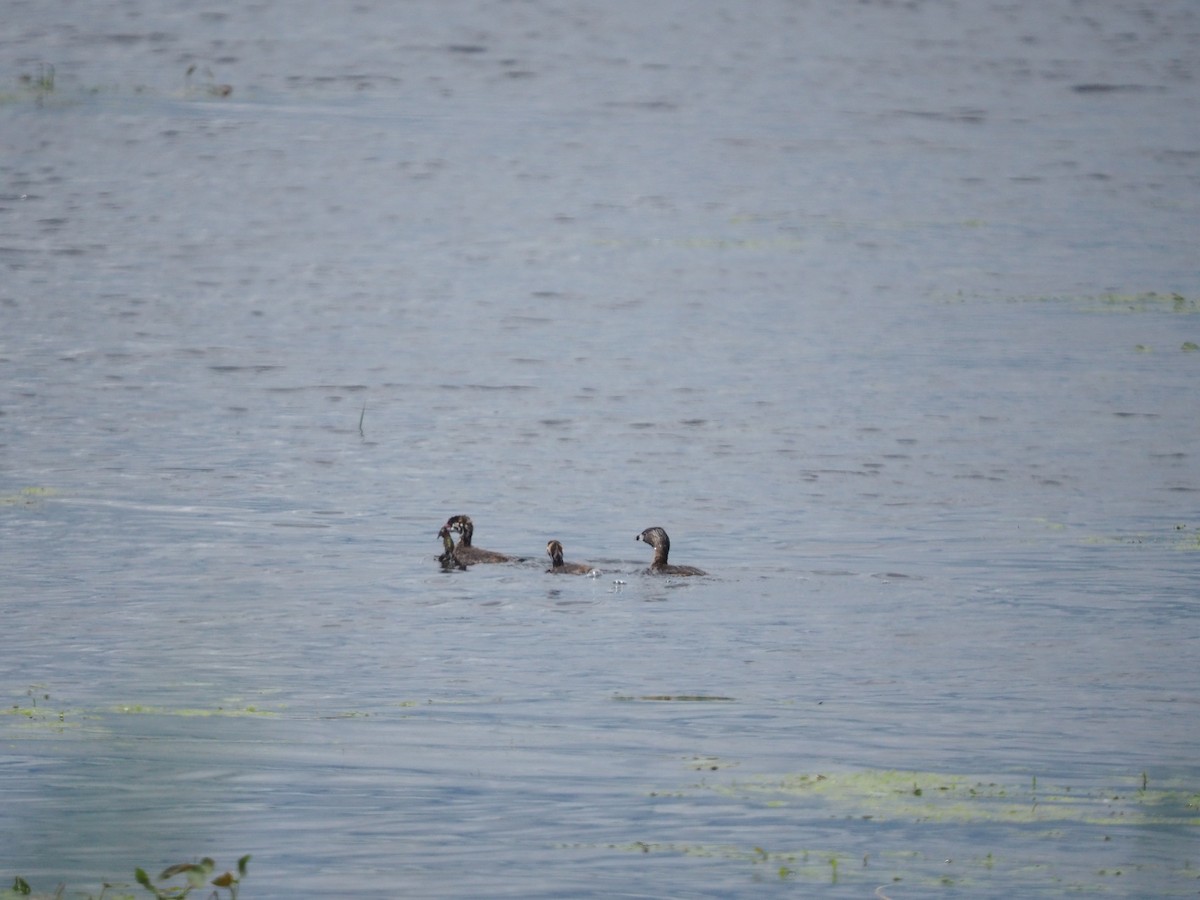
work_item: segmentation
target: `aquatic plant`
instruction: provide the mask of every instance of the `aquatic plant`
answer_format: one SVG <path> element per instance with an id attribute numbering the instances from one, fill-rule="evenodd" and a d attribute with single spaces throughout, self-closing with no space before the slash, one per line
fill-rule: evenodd
<path id="1" fill-rule="evenodd" d="M 0 716 L 13 716 L 28 726 L 39 727 L 48 727 L 60 732 L 69 727 L 77 727 L 82 721 L 95 719 L 105 715 L 150 715 L 194 718 L 213 717 L 255 717 L 268 718 L 279 716 L 278 712 L 262 708 L 253 704 L 221 706 L 210 708 L 168 707 L 150 706 L 139 704 L 120 704 L 104 708 L 81 709 L 77 708 L 55 708 L 39 701 L 50 701 L 50 696 L 43 685 L 34 684 L 25 692 L 29 702 L 15 703 L 7 707 L 0 707 Z"/>
<path id="2" fill-rule="evenodd" d="M 230 900 L 236 900 L 240 883 L 245 876 L 251 855 L 247 853 L 237 861 L 237 874 L 227 871 L 209 879 L 217 865 L 213 859 L 206 857 L 197 862 L 177 864 L 164 869 L 156 879 L 152 879 L 141 866 L 135 869 L 136 882 L 160 900 L 180 900 L 196 889 L 210 885 L 216 889 L 208 897 L 220 899 L 224 890 Z M 61 884 L 52 894 L 36 893 L 24 878 L 16 876 L 10 889 L 0 891 L 0 900 L 41 900 L 45 898 L 63 898 L 65 889 Z M 76 893 L 70 895 L 88 900 L 135 900 L 135 895 L 125 890 L 129 885 L 104 883 L 99 895 Z"/>
<path id="3" fill-rule="evenodd" d="M 616 851 L 725 860 L 747 864 L 749 878 L 763 880 L 763 873 L 793 882 L 875 886 L 875 896 L 886 897 L 885 886 L 904 884 L 911 893 L 1003 883 L 1035 890 L 1103 891 L 1107 879 L 1138 880 L 1142 895 L 1160 895 L 1163 885 L 1185 891 L 1196 882 L 1190 859 L 1131 862 L 1141 833 L 1148 828 L 1179 839 L 1200 827 L 1200 791 L 1188 780 L 1155 779 L 1144 770 L 1111 781 L 1051 783 L 1035 775 L 1009 779 L 904 770 L 868 770 L 842 772 L 759 775 L 721 780 L 709 773 L 688 788 L 647 792 L 655 803 L 693 802 L 700 792 L 761 810 L 786 810 L 788 822 L 816 825 L 820 834 L 831 819 L 860 838 L 880 839 L 885 832 L 892 836 L 869 854 L 856 854 L 844 846 L 826 844 L 779 846 L 640 841 L 602 845 Z M 1030 859 L 1028 848 L 1048 836 L 1059 840 L 1068 835 L 1073 851 L 1055 857 L 1053 866 Z M 956 857 L 919 849 L 925 834 L 938 834 L 937 842 L 946 842 L 946 828 L 969 831 L 970 838 L 958 844 Z M 986 846 L 990 839 L 1000 841 L 1000 849 Z"/>
<path id="4" fill-rule="evenodd" d="M 159 875 L 157 884 L 149 878 L 144 869 L 138 867 L 135 871 L 135 876 L 139 884 L 152 893 L 160 900 L 173 900 L 187 896 L 193 889 L 204 886 L 206 882 L 217 888 L 213 895 L 219 896 L 220 889 L 228 891 L 231 900 L 236 900 L 241 878 L 245 876 L 247 865 L 252 856 L 248 854 L 241 857 L 237 863 L 238 876 L 234 876 L 230 870 L 209 880 L 211 874 L 216 866 L 215 861 L 207 857 L 196 863 L 186 863 L 170 866 Z M 183 876 L 185 884 L 171 884 L 171 880 Z"/>
<path id="5" fill-rule="evenodd" d="M 1084 307 L 1106 312 L 1172 312 L 1178 314 L 1193 314 L 1200 311 L 1200 300 L 1194 297 L 1189 298 L 1177 292 L 1161 293 L 1154 291 L 1144 291 L 1135 293 L 1122 293 L 1112 292 L 1093 297 L 1083 297 L 1073 298 L 1075 303 Z M 1073 299 L 1071 298 L 1048 298 L 1052 299 Z"/>
<path id="6" fill-rule="evenodd" d="M 10 707 L 0 709 L 0 715 L 9 715 L 21 717 L 29 723 L 35 723 L 49 725 L 57 730 L 61 731 L 66 723 L 66 711 L 62 710 L 54 711 L 38 705 L 38 700 L 49 701 L 50 695 L 42 684 L 33 684 L 26 691 L 26 696 L 29 701 L 27 705 L 19 703 L 14 704 Z"/>
<path id="7" fill-rule="evenodd" d="M 1184 315 L 1200 314 L 1200 298 L 1185 295 L 1175 291 L 1161 292 L 1150 290 L 1130 293 L 1110 292 L 1097 295 L 1029 295 L 1004 298 L 1007 303 L 1033 303 L 1066 304 L 1082 312 L 1117 313 L 1166 312 Z M 953 304 L 994 299 L 986 295 L 972 295 L 960 291 L 954 294 L 937 298 L 940 302 Z"/>
<path id="8" fill-rule="evenodd" d="M 43 487 L 26 487 L 15 493 L 0 495 L 0 506 L 33 506 L 48 497 L 54 497 L 57 493 L 54 489 Z"/>

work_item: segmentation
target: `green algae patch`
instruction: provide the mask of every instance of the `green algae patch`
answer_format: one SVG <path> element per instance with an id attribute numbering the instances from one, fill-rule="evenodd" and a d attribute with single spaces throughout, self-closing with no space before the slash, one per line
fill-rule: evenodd
<path id="1" fill-rule="evenodd" d="M 146 706 L 139 704 L 111 706 L 103 712 L 133 715 L 151 715 L 185 717 L 276 717 L 280 713 L 262 709 L 256 706 L 199 708 L 182 708 L 155 706 Z"/>
<path id="2" fill-rule="evenodd" d="M 63 732 L 72 727 L 76 727 L 80 724 L 76 718 L 68 719 L 68 714 L 66 710 L 53 711 L 33 706 L 14 705 L 14 706 L 0 710 L 0 715 L 12 717 L 13 721 L 20 727 L 27 728 L 42 728 L 57 732 Z"/>
<path id="3" fill-rule="evenodd" d="M 93 729 L 106 718 L 114 716 L 136 716 L 198 719 L 211 718 L 238 718 L 277 719 L 285 717 L 300 720 L 369 720 L 378 713 L 364 710 L 336 710 L 325 712 L 313 709 L 298 712 L 279 707 L 270 708 L 259 703 L 243 702 L 245 698 L 231 698 L 226 702 L 211 706 L 176 706 L 159 704 L 125 703 L 98 706 L 76 707 L 54 703 L 43 685 L 34 685 L 27 690 L 22 700 L 0 709 L 0 723 L 24 728 L 39 727 L 61 732 L 69 728 L 89 724 Z M 391 705 L 395 709 L 409 709 L 424 705 L 433 701 L 403 700 Z"/>
<path id="4" fill-rule="evenodd" d="M 266 709 L 256 704 L 231 703 L 208 707 L 178 707 L 130 703 L 99 707 L 75 708 L 54 703 L 45 684 L 33 684 L 28 687 L 22 700 L 0 710 L 0 714 L 25 724 L 50 726 L 60 731 L 69 725 L 77 725 L 88 720 L 96 720 L 107 715 L 140 715 L 194 718 L 217 717 L 256 717 L 273 718 L 282 714 L 278 711 Z"/>
<path id="5" fill-rule="evenodd" d="M 1066 533 L 1068 540 L 1084 546 L 1113 547 L 1129 547 L 1144 546 L 1150 548 L 1166 548 L 1175 550 L 1190 551 L 1200 550 L 1200 526 L 1184 523 L 1163 526 L 1153 531 L 1148 531 L 1102 534 L 1072 533 L 1067 525 L 1036 518 L 1031 523 L 1046 531 Z M 1028 540 L 1035 541 L 1036 537 Z"/>
<path id="6" fill-rule="evenodd" d="M 1025 783 L 923 772 L 872 770 L 860 772 L 791 775 L 735 781 L 725 785 L 704 785 L 705 790 L 771 806 L 801 805 L 837 816 L 884 822 L 955 824 L 1005 823 L 1022 825 L 1066 823 L 1071 824 L 1200 827 L 1200 788 L 1175 785 L 1153 788 L 1134 779 L 1127 786 L 1095 787 L 1039 785 L 1036 777 Z"/>
<path id="7" fill-rule="evenodd" d="M 1133 533 L 1109 535 L 1090 535 L 1080 539 L 1080 544 L 1096 546 L 1130 546 L 1165 547 L 1173 550 L 1186 551 L 1200 550 L 1200 528 L 1181 524 L 1175 526 L 1169 531 Z"/>
<path id="8" fill-rule="evenodd" d="M 1200 299 L 1194 297 L 1190 298 L 1178 293 L 1159 293 L 1150 291 L 1130 294 L 1112 293 L 1103 294 L 1093 300 L 1095 306 L 1103 311 L 1124 312 L 1166 312 L 1192 314 L 1200 312 Z"/>
<path id="9" fill-rule="evenodd" d="M 1176 292 L 1143 291 L 1128 293 L 1113 292 L 1096 295 L 1030 297 L 1028 301 L 1066 304 L 1082 311 L 1120 314 L 1143 313 L 1169 313 L 1187 315 L 1200 313 L 1200 298 L 1186 296 Z"/>
<path id="10" fill-rule="evenodd" d="M 748 882 L 788 881 L 861 887 L 865 896 L 896 898 L 952 889 L 1042 897 L 1124 891 L 1127 896 L 1194 896 L 1198 876 L 1193 851 L 1200 833 L 1200 787 L 1177 780 L 1153 784 L 1145 772 L 1114 781 L 1052 783 L 1033 777 L 991 777 L 907 770 L 860 771 L 766 775 L 713 783 L 710 777 L 676 791 L 651 791 L 647 798 L 667 811 L 672 804 L 712 804 L 714 821 L 745 823 L 734 832 L 724 827 L 712 829 L 715 836 L 737 834 L 743 842 L 673 840 L 669 834 L 635 835 L 639 839 L 587 845 L 561 845 L 562 849 L 615 852 L 647 859 L 671 857 L 739 867 Z M 1146 850 L 1146 835 L 1156 835 L 1153 853 Z"/>
<path id="11" fill-rule="evenodd" d="M 997 298 L 989 295 L 974 295 L 962 292 L 933 299 L 946 303 L 985 302 L 1034 303 L 1068 306 L 1083 312 L 1122 314 L 1147 313 L 1167 313 L 1189 315 L 1200 313 L 1200 297 L 1190 297 L 1174 291 L 1142 291 L 1138 292 L 1109 292 L 1097 295 L 1033 295 Z M 1182 349 L 1188 350 L 1186 343 Z"/>
<path id="12" fill-rule="evenodd" d="M 0 710 L 0 715 L 11 717 L 13 721 L 27 727 L 42 727 L 61 732 L 68 728 L 77 727 L 87 721 L 94 721 L 105 715 L 139 715 L 190 718 L 228 717 L 241 718 L 247 717 L 268 718 L 279 717 L 280 713 L 252 705 L 242 706 L 221 706 L 210 708 L 173 707 L 136 704 L 122 704 L 94 709 L 52 708 L 35 704 L 17 704 Z"/>
<path id="13" fill-rule="evenodd" d="M 67 728 L 78 724 L 77 716 L 68 721 L 68 711 L 64 709 L 56 709 L 48 705 L 50 697 L 45 684 L 33 684 L 25 692 L 25 700 L 0 710 L 0 714 L 9 716 L 20 725 L 30 727 L 41 727 L 63 733 Z"/>
<path id="14" fill-rule="evenodd" d="M 0 506 L 34 506 L 46 499 L 58 496 L 59 492 L 53 488 L 37 486 L 30 486 L 8 494 L 0 494 Z"/>
<path id="15" fill-rule="evenodd" d="M 795 849 L 661 841 L 633 841 L 601 845 L 559 845 L 564 850 L 605 850 L 644 857 L 674 857 L 711 863 L 716 862 L 743 867 L 748 882 L 758 883 L 783 882 L 835 885 L 858 885 L 864 889 L 863 895 L 893 900 L 887 892 L 893 885 L 912 897 L 914 892 L 947 887 L 968 888 L 990 880 L 994 874 L 1011 878 L 1014 870 L 993 854 L 961 859 L 944 859 L 914 850 L 887 852 L 881 854 L 844 852 L 826 847 L 799 848 Z M 1027 885 L 1042 880 L 1027 873 L 1018 880 Z M 1039 877 L 1044 871 L 1035 867 Z"/>
<path id="16" fill-rule="evenodd" d="M 792 851 L 780 850 L 768 850 L 758 846 L 747 848 L 730 845 L 713 845 L 670 842 L 633 842 L 606 844 L 605 849 L 626 853 L 648 855 L 666 855 L 743 863 L 755 869 L 754 876 L 756 880 L 795 879 L 810 881 L 837 883 L 839 873 L 860 865 L 862 861 L 829 851 L 809 850 Z M 584 845 L 564 845 L 565 849 L 579 848 Z"/>
<path id="17" fill-rule="evenodd" d="M 1189 528 L 1188 526 L 1180 524 L 1175 527 L 1175 540 L 1170 543 L 1173 548 L 1179 550 L 1189 550 L 1191 551 L 1200 550 L 1200 528 Z"/>

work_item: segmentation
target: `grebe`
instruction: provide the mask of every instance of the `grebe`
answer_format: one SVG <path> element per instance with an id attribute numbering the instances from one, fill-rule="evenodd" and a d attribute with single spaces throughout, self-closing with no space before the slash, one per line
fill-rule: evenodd
<path id="1" fill-rule="evenodd" d="M 456 556 L 463 564 L 484 563 L 500 563 L 513 561 L 514 557 L 472 546 L 473 528 L 473 523 L 470 517 L 466 515 L 455 515 L 448 519 L 444 527 L 458 532 L 462 536 L 455 549 Z"/>
<path id="2" fill-rule="evenodd" d="M 588 574 L 595 569 L 588 564 L 571 562 L 567 563 L 563 561 L 563 546 L 558 540 L 552 540 L 547 543 L 546 551 L 552 561 L 552 567 L 547 572 L 558 574 Z"/>
<path id="3" fill-rule="evenodd" d="M 668 556 L 670 548 L 670 539 L 663 528 L 655 526 L 643 531 L 634 538 L 644 542 L 654 547 L 654 555 L 653 560 L 648 570 L 649 574 L 658 574 L 682 576 L 703 575 L 708 574 L 697 567 L 672 565 L 668 563 Z"/>

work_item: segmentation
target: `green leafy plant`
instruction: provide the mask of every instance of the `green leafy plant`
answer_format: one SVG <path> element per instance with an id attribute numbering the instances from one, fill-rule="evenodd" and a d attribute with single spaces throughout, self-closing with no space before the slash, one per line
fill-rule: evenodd
<path id="1" fill-rule="evenodd" d="M 196 863 L 184 863 L 171 866 L 163 870 L 155 883 L 142 868 L 135 869 L 135 877 L 138 883 L 155 895 L 158 900 L 177 900 L 186 896 L 196 888 L 203 887 L 206 882 L 217 888 L 217 896 L 222 889 L 228 891 L 230 900 L 236 900 L 241 878 L 245 876 L 247 866 L 251 856 L 247 854 L 239 859 L 237 865 L 238 876 L 229 871 L 209 879 L 216 866 L 214 859 L 206 857 Z M 170 883 L 180 877 L 184 879 L 184 884 Z"/>
<path id="2" fill-rule="evenodd" d="M 223 891 L 227 892 L 228 900 L 236 900 L 241 880 L 245 877 L 251 855 L 246 854 L 237 861 L 236 875 L 230 870 L 210 878 L 216 868 L 215 860 L 206 857 L 197 862 L 177 864 L 164 869 L 156 879 L 151 879 L 143 868 L 135 868 L 135 878 L 138 884 L 151 893 L 159 900 L 180 900 L 196 889 L 210 885 L 215 889 L 208 897 L 220 898 Z M 26 879 L 16 876 L 9 890 L 0 890 L 0 900 L 45 899 L 61 900 L 64 896 L 64 888 L 61 884 L 53 894 L 34 893 Z M 71 893 L 71 897 L 82 897 L 88 900 L 135 900 L 134 894 L 122 891 L 124 886 L 105 883 L 99 895 Z"/>

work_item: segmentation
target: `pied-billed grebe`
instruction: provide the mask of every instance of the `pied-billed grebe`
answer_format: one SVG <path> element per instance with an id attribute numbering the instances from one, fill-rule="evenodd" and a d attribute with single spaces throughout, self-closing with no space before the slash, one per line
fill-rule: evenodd
<path id="1" fill-rule="evenodd" d="M 647 572 L 654 574 L 659 574 L 683 576 L 700 575 L 707 575 L 704 571 L 692 566 L 681 566 L 668 564 L 668 558 L 670 547 L 670 539 L 663 528 L 656 526 L 643 530 L 635 539 L 645 542 L 654 548 L 654 558 Z"/>
<path id="2" fill-rule="evenodd" d="M 563 545 L 558 540 L 552 540 L 547 543 L 546 551 L 552 562 L 552 567 L 546 572 L 557 574 L 588 574 L 596 570 L 591 566 L 583 563 L 566 563 L 563 559 Z"/>
<path id="3" fill-rule="evenodd" d="M 455 515 L 448 519 L 444 527 L 456 531 L 462 536 L 455 549 L 456 557 L 465 564 L 482 563 L 500 563 L 513 561 L 514 557 L 472 546 L 473 528 L 473 523 L 470 517 L 466 515 Z"/>
<path id="4" fill-rule="evenodd" d="M 443 552 L 438 558 L 444 569 L 466 569 L 466 564 L 459 559 L 456 550 L 450 530 L 444 524 L 439 531 L 438 536 L 443 540 Z"/>

